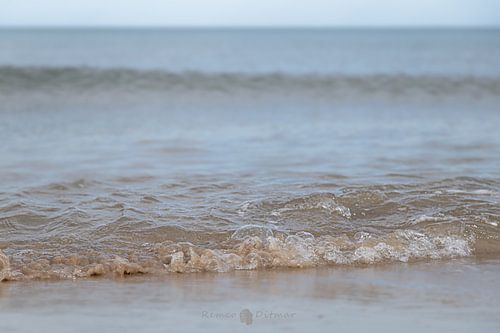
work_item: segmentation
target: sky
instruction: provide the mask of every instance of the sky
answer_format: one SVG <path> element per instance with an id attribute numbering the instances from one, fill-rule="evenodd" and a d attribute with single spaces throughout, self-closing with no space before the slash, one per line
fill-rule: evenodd
<path id="1" fill-rule="evenodd" d="M 398 26 L 500 26 L 500 0 L 0 0 L 0 26 L 273 26 L 339 26 L 343 27 Z"/>

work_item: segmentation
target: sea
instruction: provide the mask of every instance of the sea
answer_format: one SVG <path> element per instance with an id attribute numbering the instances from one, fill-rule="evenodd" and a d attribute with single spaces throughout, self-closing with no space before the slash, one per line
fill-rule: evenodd
<path id="1" fill-rule="evenodd" d="M 56 331 L 79 321 L 86 330 L 113 323 L 111 313 L 123 315 L 116 331 L 144 324 L 129 314 L 125 304 L 136 304 L 139 315 L 150 316 L 149 331 L 178 319 L 187 332 L 206 327 L 217 333 L 229 326 L 233 331 L 259 325 L 261 331 L 343 328 L 386 332 L 387 324 L 394 329 L 413 321 L 410 331 L 453 329 L 459 331 L 499 329 L 500 288 L 493 282 L 500 272 L 500 29 L 420 29 L 124 28 L 12 29 L 0 29 L 0 282 L 1 327 L 9 331 L 31 331 L 35 322 Z M 357 318 L 361 312 L 367 317 L 363 324 Z M 97 302 L 92 312 L 85 306 Z M 43 301 L 54 305 L 44 310 Z M 80 303 L 65 304 L 76 297 Z M 392 307 L 394 315 L 382 311 Z"/>

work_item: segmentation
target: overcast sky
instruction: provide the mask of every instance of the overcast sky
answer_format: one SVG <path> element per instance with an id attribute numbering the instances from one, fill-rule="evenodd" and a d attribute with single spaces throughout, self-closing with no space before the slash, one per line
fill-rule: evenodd
<path id="1" fill-rule="evenodd" d="M 0 25 L 7 26 L 183 26 L 500 26 L 500 0 L 0 0 Z"/>

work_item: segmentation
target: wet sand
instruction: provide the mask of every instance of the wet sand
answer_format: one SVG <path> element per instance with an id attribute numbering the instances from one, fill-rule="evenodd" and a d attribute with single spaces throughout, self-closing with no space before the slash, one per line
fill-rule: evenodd
<path id="1" fill-rule="evenodd" d="M 230 331 L 234 332 L 254 330 L 260 332 L 291 331 L 302 332 L 306 330 L 330 332 L 358 331 L 381 332 L 405 331 L 410 332 L 492 332 L 500 330 L 500 289 L 497 282 L 500 272 L 500 259 L 468 259 L 434 261 L 409 264 L 396 264 L 359 267 L 304 269 L 296 270 L 242 271 L 223 274 L 172 274 L 166 277 L 133 276 L 113 279 L 96 278 L 71 281 L 45 281 L 5 282 L 0 284 L 0 332 L 31 332 L 35 331 L 54 332 L 82 332 L 97 331 L 105 327 L 108 332 L 136 331 L 147 332 L 192 331 L 202 330 L 211 332 Z"/>

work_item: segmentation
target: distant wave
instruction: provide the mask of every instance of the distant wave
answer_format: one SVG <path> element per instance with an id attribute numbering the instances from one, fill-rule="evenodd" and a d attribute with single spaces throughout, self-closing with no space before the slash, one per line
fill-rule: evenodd
<path id="1" fill-rule="evenodd" d="M 183 72 L 171 72 L 158 70 L 106 69 L 83 67 L 24 67 L 0 66 L 0 92 L 17 92 L 26 90 L 101 91 L 105 90 L 118 91 L 176 91 L 195 90 L 221 92 L 248 91 L 259 93 L 271 93 L 284 92 L 317 94 L 329 96 L 352 94 L 368 95 L 375 94 L 388 94 L 392 96 L 426 95 L 431 96 L 470 96 L 474 97 L 493 96 L 500 96 L 500 77 L 456 76 L 389 74 L 363 75 L 331 75 L 309 74 L 298 75 L 283 73 L 253 74 L 241 73 L 211 73 L 191 71 Z"/>

